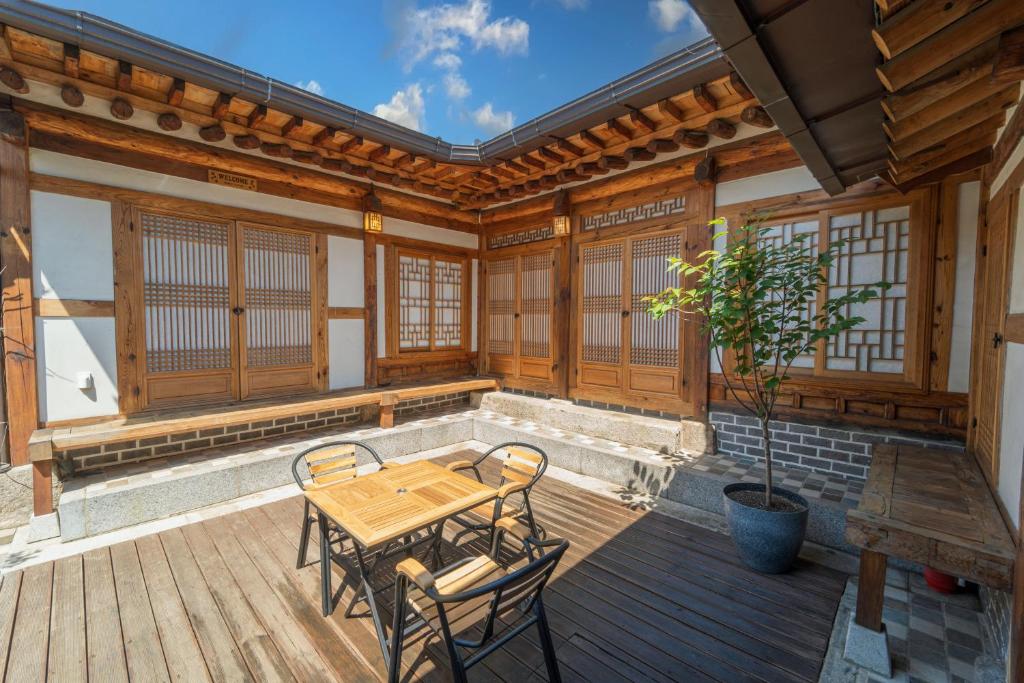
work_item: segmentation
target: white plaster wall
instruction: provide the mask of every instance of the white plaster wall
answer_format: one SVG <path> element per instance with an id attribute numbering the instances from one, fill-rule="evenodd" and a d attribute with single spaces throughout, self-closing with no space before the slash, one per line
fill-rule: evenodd
<path id="1" fill-rule="evenodd" d="M 437 243 L 476 249 L 479 242 L 478 235 L 470 233 L 416 223 L 400 219 L 384 216 L 383 221 L 383 233 Z"/>
<path id="2" fill-rule="evenodd" d="M 1001 499 L 1012 520 L 1017 520 L 1020 507 L 1022 472 L 1024 464 L 1024 380 L 1024 344 L 1009 343 L 1006 347 L 1001 420 L 1001 433 L 999 451 L 999 470 L 998 491 Z"/>
<path id="3" fill-rule="evenodd" d="M 470 349 L 474 352 L 478 350 L 478 308 L 477 304 L 478 298 L 479 276 L 479 260 L 473 259 L 471 265 L 472 280 L 471 291 L 471 345 Z"/>
<path id="4" fill-rule="evenodd" d="M 1014 314 L 1024 313 L 1024 202 L 1018 202 L 1018 213 L 1016 222 L 1014 239 L 1015 249 L 1011 273 L 1011 287 L 1009 305 L 1009 313 Z M 1019 147 L 1024 150 L 1024 142 Z M 1024 190 L 1021 191 L 1022 197 L 1024 197 Z"/>
<path id="5" fill-rule="evenodd" d="M 328 253 L 328 307 L 364 307 L 363 249 L 363 242 L 359 240 L 330 235 L 327 239 Z"/>
<path id="6" fill-rule="evenodd" d="M 273 213 L 361 229 L 363 215 L 358 211 L 335 207 L 254 192 L 183 178 L 32 148 L 30 155 L 30 170 L 36 173 L 79 180 L 175 197 Z"/>
<path id="7" fill-rule="evenodd" d="M 958 189 L 957 243 L 950 364 L 947 389 L 952 392 L 967 392 L 969 388 L 970 360 L 976 256 L 977 222 L 980 197 L 980 181 L 961 184 Z"/>
<path id="8" fill-rule="evenodd" d="M 799 166 L 794 168 L 750 177 L 718 184 L 715 189 L 716 195 L 715 202 L 716 208 L 738 203 L 757 200 L 799 192 L 819 190 L 820 186 L 806 166 Z"/>
<path id="9" fill-rule="evenodd" d="M 36 318 L 36 330 L 37 378 L 39 390 L 40 419 L 45 422 L 118 414 L 116 368 L 115 325 L 113 318 Z M 92 373 L 94 388 L 90 390 L 78 389 L 77 375 L 83 372 Z"/>
<path id="10" fill-rule="evenodd" d="M 33 288 L 35 297 L 113 301 L 113 261 L 111 227 L 111 207 L 109 202 L 35 191 L 31 195 Z"/>
<path id="11" fill-rule="evenodd" d="M 378 358 L 386 357 L 386 316 L 385 300 L 386 296 L 385 267 L 385 249 L 383 245 L 376 245 L 376 252 L 377 286 L 377 354 Z"/>
<path id="12" fill-rule="evenodd" d="M 328 320 L 329 360 L 329 386 L 330 390 L 362 386 L 364 382 L 364 322 L 360 320 L 344 320 Z"/>

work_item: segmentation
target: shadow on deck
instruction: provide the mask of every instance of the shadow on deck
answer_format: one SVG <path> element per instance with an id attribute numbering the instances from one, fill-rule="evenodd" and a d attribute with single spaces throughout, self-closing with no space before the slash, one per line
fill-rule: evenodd
<path id="1" fill-rule="evenodd" d="M 296 497 L 32 567 L 4 576 L 0 589 L 0 667 L 4 680 L 235 680 L 376 680 L 386 673 L 369 617 L 357 606 L 354 618 L 345 619 L 343 607 L 353 598 L 353 583 L 335 566 L 338 608 L 329 619 L 319 615 L 319 565 L 294 569 L 303 503 Z M 552 536 L 566 537 L 573 543 L 544 595 L 564 680 L 586 681 L 817 680 L 847 576 L 803 560 L 791 573 L 779 576 L 757 575 L 739 564 L 728 537 L 657 513 L 637 509 L 549 478 L 540 482 L 532 498 L 537 518 Z M 532 630 L 470 671 L 471 680 L 545 680 L 543 657 Z M 406 646 L 405 680 L 448 680 L 447 659 L 436 640 L 419 638 Z M 445 545 L 446 562 L 465 552 L 471 543 Z"/>

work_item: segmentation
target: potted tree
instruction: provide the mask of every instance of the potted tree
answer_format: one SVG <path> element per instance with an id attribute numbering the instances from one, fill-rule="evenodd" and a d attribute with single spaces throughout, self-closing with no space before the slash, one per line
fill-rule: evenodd
<path id="1" fill-rule="evenodd" d="M 882 282 L 829 298 L 824 294 L 827 290 L 829 268 L 844 247 L 842 240 L 819 249 L 808 234 L 798 234 L 789 241 L 775 240 L 761 220 L 751 220 L 735 230 L 715 234 L 715 241 L 725 240 L 725 249 L 704 251 L 693 264 L 674 257 L 669 259 L 668 271 L 680 275 L 680 285 L 648 298 L 649 313 L 657 319 L 672 311 L 698 320 L 722 368 L 723 349 L 733 358 L 731 371 L 722 370 L 727 390 L 740 406 L 758 419 L 765 463 L 764 483 L 735 483 L 724 487 L 724 505 L 730 532 L 742 560 L 756 570 L 768 573 L 786 572 L 800 551 L 806 529 L 808 504 L 799 494 L 772 485 L 772 438 L 770 426 L 782 388 L 796 359 L 815 353 L 829 339 L 865 321 L 854 312 L 889 284 Z M 724 219 L 712 221 L 711 226 L 725 226 Z"/>

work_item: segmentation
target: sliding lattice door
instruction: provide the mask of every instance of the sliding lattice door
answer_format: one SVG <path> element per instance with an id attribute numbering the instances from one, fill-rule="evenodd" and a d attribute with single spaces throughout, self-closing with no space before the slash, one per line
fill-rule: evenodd
<path id="1" fill-rule="evenodd" d="M 487 324 L 487 341 L 488 367 L 490 371 L 508 376 L 549 382 L 554 379 L 553 339 L 554 321 L 554 250 L 545 250 L 526 254 L 492 258 L 486 262 Z"/>
<path id="2" fill-rule="evenodd" d="M 677 283 L 677 279 L 665 273 L 669 256 L 681 256 L 684 248 L 683 232 L 673 231 L 644 236 L 587 242 L 579 245 L 576 324 L 578 325 L 576 395 L 581 398 L 645 405 L 649 400 L 661 410 L 684 411 L 684 393 L 682 379 L 682 322 L 678 315 L 670 314 L 659 320 L 650 317 L 643 299 Z"/>
<path id="3" fill-rule="evenodd" d="M 240 223 L 237 230 L 239 307 L 241 350 L 241 398 L 314 390 L 317 384 L 314 359 L 313 280 L 312 268 L 314 243 L 312 234 Z"/>
<path id="4" fill-rule="evenodd" d="M 233 258 L 231 224 L 188 217 L 141 211 L 135 215 L 134 223 L 141 228 L 141 320 L 144 331 L 144 378 L 141 384 L 143 403 L 151 407 L 229 400 L 237 394 L 237 342 L 232 312 L 233 292 L 231 269 Z"/>

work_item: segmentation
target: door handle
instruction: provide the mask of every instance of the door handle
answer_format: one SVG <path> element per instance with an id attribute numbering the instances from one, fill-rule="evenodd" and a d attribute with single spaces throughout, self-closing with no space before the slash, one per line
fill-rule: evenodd
<path id="1" fill-rule="evenodd" d="M 232 312 L 236 315 L 241 315 L 245 310 L 244 308 L 235 306 L 232 310 Z"/>
<path id="2" fill-rule="evenodd" d="M 1003 341 L 1003 336 L 997 332 L 993 334 L 992 341 L 993 348 L 997 348 L 1001 345 Z"/>
<path id="3" fill-rule="evenodd" d="M 630 315 L 630 311 L 626 310 L 622 310 L 624 311 L 621 311 L 621 316 L 624 318 L 628 317 Z"/>

